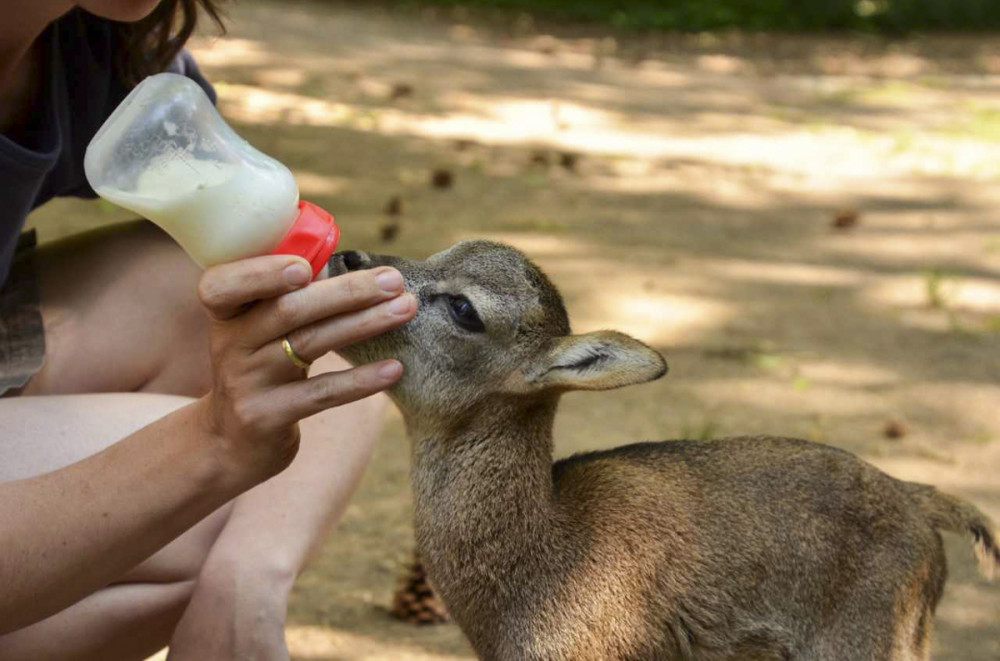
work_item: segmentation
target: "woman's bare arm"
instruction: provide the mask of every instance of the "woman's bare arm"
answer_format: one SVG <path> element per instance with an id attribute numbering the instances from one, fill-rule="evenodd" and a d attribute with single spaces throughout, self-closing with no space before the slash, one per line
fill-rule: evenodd
<path id="1" fill-rule="evenodd" d="M 355 339 L 383 332 L 412 318 L 416 303 L 407 294 L 409 315 L 391 317 L 372 314 L 381 304 L 400 296 L 400 291 L 380 289 L 377 278 L 388 270 L 349 274 L 307 287 L 312 271 L 301 257 L 267 256 L 215 267 L 204 273 L 198 293 L 212 320 L 211 343 L 213 390 L 204 398 L 157 421 L 94 456 L 57 471 L 34 478 L 0 484 L 0 606 L 0 635 L 35 622 L 109 583 L 228 500 L 286 468 L 299 448 L 298 420 L 339 405 L 365 398 L 394 384 L 403 373 L 398 361 L 387 361 L 311 378 L 290 363 L 281 348 L 281 338 L 300 327 L 316 327 L 309 348 L 319 355 L 334 348 L 325 327 L 347 328 Z"/>
<path id="2" fill-rule="evenodd" d="M 0 484 L 0 586 L 0 634 L 7 633 L 51 615 L 116 579 L 204 517 L 254 483 L 252 472 L 240 473 L 219 460 L 214 439 L 209 438 L 203 419 L 203 403 L 199 400 L 142 429 L 100 453 L 64 468 L 38 477 Z"/>

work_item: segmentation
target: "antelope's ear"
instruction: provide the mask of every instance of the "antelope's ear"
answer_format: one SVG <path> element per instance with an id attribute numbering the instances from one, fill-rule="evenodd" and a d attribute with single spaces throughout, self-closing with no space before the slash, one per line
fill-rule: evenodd
<path id="1" fill-rule="evenodd" d="M 655 380 L 666 374 L 668 368 L 665 360 L 659 353 L 641 342 L 627 335 L 611 331 L 599 331 L 581 335 L 571 335 L 560 339 L 549 349 L 525 365 L 520 375 L 523 379 L 523 389 L 532 391 L 547 389 L 574 390 L 606 390 Z"/>

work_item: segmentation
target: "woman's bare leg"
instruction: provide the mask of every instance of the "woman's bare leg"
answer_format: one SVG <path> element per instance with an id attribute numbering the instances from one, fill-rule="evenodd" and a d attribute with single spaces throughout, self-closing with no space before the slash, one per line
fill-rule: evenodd
<path id="1" fill-rule="evenodd" d="M 194 580 L 183 582 L 114 585 L 98 592 L 67 609 L 34 625 L 0 638 L 0 657 L 7 661 L 115 661 L 120 660 L 141 661 L 164 647 L 185 609 L 193 591 Z"/>
<path id="2" fill-rule="evenodd" d="M 138 395 L 109 395 L 101 414 L 90 418 L 98 429 L 109 430 L 114 419 L 124 422 L 97 443 L 73 423 L 93 409 L 95 399 L 69 397 L 54 399 L 36 396 L 96 392 L 141 392 L 199 396 L 209 389 L 207 322 L 195 295 L 200 271 L 169 237 L 149 223 L 137 222 L 83 235 L 42 248 L 37 257 L 47 341 L 46 365 L 25 387 L 22 399 L 0 400 L 0 405 L 36 405 L 53 424 L 41 437 L 50 441 L 44 450 L 33 442 L 3 446 L 10 433 L 0 425 L 0 467 L 8 460 L 27 476 L 86 457 L 128 433 L 128 423 L 149 422 L 166 412 L 164 400 L 137 399 Z M 215 621 L 243 611 L 241 604 L 267 594 L 279 636 L 291 579 L 341 515 L 365 467 L 382 422 L 386 398 L 381 396 L 326 411 L 303 422 L 301 455 L 284 474 L 237 499 L 122 578 L 137 590 L 95 595 L 50 619 L 0 639 L 0 658 L 7 658 L 3 644 L 36 645 L 40 654 L 59 632 L 80 632 L 77 649 L 83 653 L 101 644 L 101 659 L 134 658 L 129 648 L 129 626 L 175 626 L 177 599 L 193 607 L 183 622 L 204 624 L 204 630 L 175 636 L 173 642 L 202 640 L 220 630 Z M 224 587 L 233 584 L 235 573 L 256 578 L 235 583 L 248 593 L 237 596 L 238 603 L 219 606 L 213 592 L 233 597 Z M 348 366 L 332 354 L 317 362 L 312 373 Z M 164 591 L 163 584 L 186 583 L 196 574 L 196 587 Z M 104 606 L 111 609 L 99 631 L 89 624 L 91 617 L 99 618 Z M 0 409 L 1 421 L 20 418 L 20 411 Z M 73 658 L 66 642 L 59 658 Z M 269 531 L 270 543 L 262 544 L 261 530 Z"/>
<path id="3" fill-rule="evenodd" d="M 215 512 L 121 578 L 120 582 L 92 595 L 68 609 L 25 629 L 0 637 L 0 658 L 7 660 L 82 659 L 140 659 L 165 646 L 191 595 L 194 581 L 228 517 L 231 504 Z M 0 399 L 0 482 L 22 479 L 55 470 L 96 453 L 125 436 L 191 401 L 184 397 L 140 394 L 104 394 Z"/>
<path id="4" fill-rule="evenodd" d="M 42 370 L 27 383 L 23 395 L 64 394 L 103 392 L 151 392 L 198 397 L 209 390 L 208 321 L 196 297 L 200 268 L 161 230 L 147 221 L 135 221 L 83 234 L 40 247 L 34 261 L 39 280 L 46 337 L 46 357 Z"/>

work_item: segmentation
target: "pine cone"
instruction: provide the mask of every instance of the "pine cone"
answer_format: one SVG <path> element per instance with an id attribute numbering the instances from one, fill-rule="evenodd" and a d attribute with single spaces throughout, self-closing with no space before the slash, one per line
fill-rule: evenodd
<path id="1" fill-rule="evenodd" d="M 419 556 L 415 556 L 414 562 L 407 573 L 402 577 L 401 586 L 394 596 L 391 611 L 392 615 L 402 620 L 413 624 L 422 625 L 444 623 L 450 621 L 446 607 L 434 591 Z"/>

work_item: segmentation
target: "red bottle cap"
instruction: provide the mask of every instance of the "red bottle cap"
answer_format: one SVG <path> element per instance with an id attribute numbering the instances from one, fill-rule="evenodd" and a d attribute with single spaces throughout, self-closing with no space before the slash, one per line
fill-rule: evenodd
<path id="1" fill-rule="evenodd" d="M 300 213 L 298 217 L 288 233 L 272 254 L 284 254 L 301 256 L 309 262 L 313 270 L 314 279 L 328 262 L 338 243 L 340 236 L 340 229 L 336 224 L 332 215 L 317 205 L 301 200 L 298 205 Z"/>

